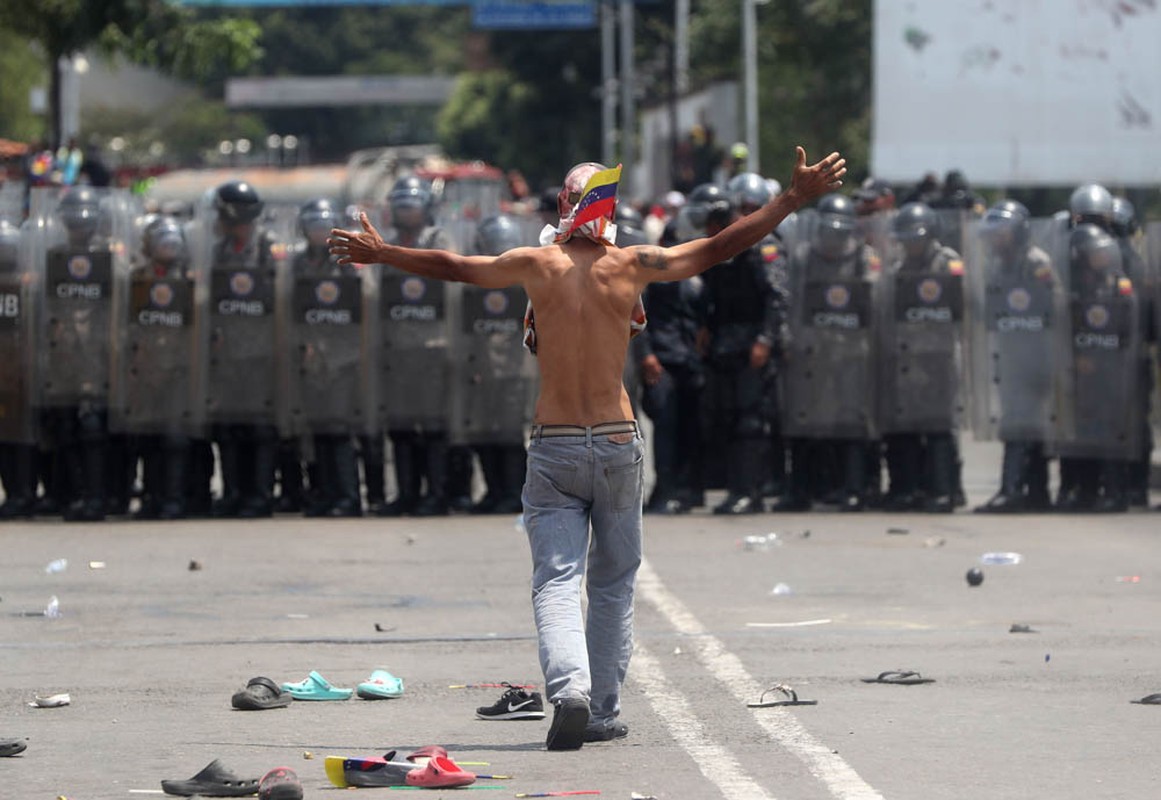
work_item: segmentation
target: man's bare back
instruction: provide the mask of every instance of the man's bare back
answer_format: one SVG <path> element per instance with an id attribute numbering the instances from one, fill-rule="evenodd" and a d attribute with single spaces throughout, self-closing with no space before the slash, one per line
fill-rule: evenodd
<path id="1" fill-rule="evenodd" d="M 755 244 L 800 205 L 840 186 L 846 163 L 836 152 L 814 165 L 806 166 L 804 150 L 797 148 L 798 158 L 790 188 L 758 211 L 744 217 L 712 237 L 670 247 L 638 246 L 620 249 L 577 236 L 561 244 L 513 249 L 499 256 L 462 256 L 441 250 L 415 250 L 385 244 L 364 213 L 361 217 L 362 233 L 333 229 L 329 242 L 340 263 L 386 263 L 420 275 L 492 288 L 524 285 L 535 311 L 537 351 L 542 380 L 536 415 L 537 423 L 589 426 L 604 422 L 634 419 L 622 378 L 633 309 L 642 291 L 651 281 L 683 281 Z"/>

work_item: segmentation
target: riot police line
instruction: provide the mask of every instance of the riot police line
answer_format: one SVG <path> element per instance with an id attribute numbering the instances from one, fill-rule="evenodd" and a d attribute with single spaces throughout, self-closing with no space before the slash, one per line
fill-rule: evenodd
<path id="1" fill-rule="evenodd" d="M 821 509 L 950 512 L 965 505 L 959 444 L 962 434 L 1004 443 L 998 490 L 979 512 L 1116 511 L 1147 505 L 1158 302 L 1161 225 L 1138 228 L 1130 205 L 1095 184 L 1076 189 L 1067 212 L 1037 220 L 1020 203 L 1002 200 L 981 214 L 967 209 L 935 209 L 921 202 L 863 216 L 851 198 L 834 193 L 788 219 L 766 241 L 679 287 L 649 287 L 650 328 L 634 346 L 633 359 L 642 376 L 642 409 L 654 420 L 655 487 L 645 509 L 674 515 L 705 504 L 705 489 L 726 488 L 715 514 Z M 670 243 L 712 233 L 771 197 L 758 175 L 741 174 L 725 186 L 698 186 L 666 231 Z M 1059 462 L 1059 484 L 1050 492 L 1049 464 Z"/>
<path id="2" fill-rule="evenodd" d="M 88 187 L 33 190 L 28 219 L 19 227 L 0 222 L 0 473 L 4 489 L 3 519 L 54 515 L 76 522 L 130 514 L 146 519 L 264 517 L 281 510 L 330 517 L 447 513 L 452 510 L 519 512 L 524 465 L 524 437 L 536 394 L 536 367 L 522 346 L 523 290 L 483 290 L 425 280 L 384 265 L 340 266 L 325 245 L 330 228 L 352 224 L 345 212 L 323 198 L 296 209 L 268 209 L 252 186 L 235 180 L 217 187 L 188 219 L 145 213 L 123 191 Z M 456 247 L 437 224 L 430 183 L 404 177 L 386 198 L 392 239 L 416 247 Z M 507 217 L 488 216 L 459 247 L 496 254 L 527 241 L 527 226 Z M 472 498 L 472 456 L 479 457 L 486 491 L 476 502 Z M 392 444 L 395 496 L 387 503 L 387 438 Z"/>

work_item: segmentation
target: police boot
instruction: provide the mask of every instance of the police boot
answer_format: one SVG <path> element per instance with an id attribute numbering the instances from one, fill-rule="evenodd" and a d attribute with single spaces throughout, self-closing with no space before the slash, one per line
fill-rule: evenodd
<path id="1" fill-rule="evenodd" d="M 186 516 L 196 518 L 207 517 L 212 513 L 213 501 L 211 486 L 214 469 L 214 458 L 211 444 L 204 440 L 191 440 L 188 450 L 185 502 Z"/>
<path id="2" fill-rule="evenodd" d="M 219 441 L 218 445 L 222 490 L 222 497 L 213 503 L 212 514 L 215 518 L 236 518 L 239 514 L 243 499 L 241 489 L 242 474 L 240 444 L 236 441 Z"/>
<path id="3" fill-rule="evenodd" d="M 1099 466 L 1092 459 L 1061 458 L 1061 487 L 1056 506 L 1057 511 L 1086 513 L 1094 510 L 1099 498 Z M 1067 487 L 1064 477 L 1067 472 Z"/>
<path id="4" fill-rule="evenodd" d="M 303 484 L 301 463 L 297 443 L 293 441 L 282 441 L 277 444 L 276 451 L 276 465 L 279 478 L 279 497 L 273 508 L 279 513 L 299 513 L 302 509 Z"/>
<path id="5" fill-rule="evenodd" d="M 846 512 L 861 512 L 865 505 L 864 493 L 867 487 L 867 481 L 866 477 L 868 460 L 868 450 L 867 443 L 861 442 L 843 442 L 839 444 L 840 452 L 840 462 L 843 466 L 844 481 L 844 492 L 842 500 L 839 506 L 839 511 Z"/>
<path id="6" fill-rule="evenodd" d="M 332 487 L 335 500 L 327 515 L 336 518 L 362 517 L 362 510 L 357 463 L 353 443 L 349 437 L 339 437 L 327 448 L 331 451 Z"/>
<path id="7" fill-rule="evenodd" d="M 393 448 L 394 469 L 398 490 L 396 499 L 382 507 L 378 514 L 379 516 L 394 517 L 413 514 L 417 501 L 417 491 L 418 477 L 416 448 L 413 440 L 401 436 L 392 438 Z"/>
<path id="8" fill-rule="evenodd" d="M 447 494 L 448 466 L 448 446 L 442 438 L 428 439 L 426 450 L 426 463 L 427 493 L 416 506 L 414 512 L 415 516 L 442 516 L 450 513 Z"/>
<path id="9" fill-rule="evenodd" d="M 1099 469 L 1101 488 L 1101 496 L 1096 502 L 1093 510 L 1100 513 L 1122 513 L 1128 511 L 1129 506 L 1125 484 L 1129 466 L 1127 462 L 1110 459 L 1101 460 Z"/>
<path id="10" fill-rule="evenodd" d="M 90 440 L 82 445 L 84 498 L 83 509 L 79 516 L 74 516 L 74 521 L 94 522 L 105 521 L 107 508 L 106 485 L 106 471 L 108 467 L 108 455 L 106 442 L 99 440 Z"/>
<path id="11" fill-rule="evenodd" d="M 760 486 L 763 456 L 762 441 L 754 439 L 744 439 L 734 443 L 732 456 L 727 467 L 729 490 L 725 499 L 713 509 L 713 513 L 719 515 L 734 515 L 762 513 L 764 509 L 760 493 Z"/>
<path id="12" fill-rule="evenodd" d="M 889 480 L 889 489 L 882 502 L 882 509 L 895 512 L 916 510 L 921 504 L 918 489 L 920 478 L 920 467 L 921 451 L 918 439 L 913 435 L 896 434 L 885 437 L 887 463 Z"/>
<path id="13" fill-rule="evenodd" d="M 305 501 L 303 505 L 303 516 L 309 518 L 316 518 L 326 516 L 337 500 L 337 483 L 334 464 L 334 438 L 329 435 L 316 435 L 313 442 L 314 460 L 307 468 L 310 491 L 305 493 Z"/>
<path id="14" fill-rule="evenodd" d="M 447 449 L 447 475 L 445 491 L 449 508 L 453 512 L 466 513 L 473 511 L 472 491 L 473 457 L 470 449 L 463 446 L 452 446 Z"/>
<path id="15" fill-rule="evenodd" d="M 790 443 L 791 462 L 787 480 L 788 489 L 785 495 L 773 504 L 769 511 L 779 513 L 793 513 L 810 511 L 812 503 L 810 497 L 810 442 L 802 439 L 792 439 Z"/>
<path id="16" fill-rule="evenodd" d="M 158 447 L 150 442 L 143 452 L 142 463 L 142 491 L 140 505 L 132 518 L 139 520 L 155 520 L 159 518 L 162 502 L 164 476 L 163 459 Z"/>
<path id="17" fill-rule="evenodd" d="M 131 454 L 132 450 L 125 436 L 111 436 L 106 439 L 105 444 L 107 466 L 104 471 L 106 476 L 105 489 L 107 512 L 111 517 L 128 515 L 133 486 L 136 478 L 136 456 Z"/>
<path id="18" fill-rule="evenodd" d="M 39 480 L 45 493 L 34 501 L 34 513 L 38 516 L 59 516 L 71 500 L 69 483 L 64 458 L 64 448 L 58 446 L 37 453 L 36 464 Z"/>
<path id="19" fill-rule="evenodd" d="M 186 515 L 186 496 L 191 455 L 189 446 L 175 445 L 162 450 L 163 467 L 162 502 L 159 514 L 160 519 L 167 520 L 183 519 Z"/>
<path id="20" fill-rule="evenodd" d="M 275 469 L 278 458 L 276 441 L 271 437 L 267 439 L 260 438 L 253 444 L 250 481 L 252 492 L 243 502 L 238 515 L 243 518 L 261 518 L 270 517 L 274 513 L 273 490 Z M 299 491 L 301 488 L 301 476 L 296 459 L 294 472 L 299 475 Z"/>
<path id="21" fill-rule="evenodd" d="M 1026 446 L 1018 442 L 1009 442 L 1004 445 L 1001 473 L 1001 486 L 999 492 L 983 505 L 974 509 L 976 513 L 1017 513 L 1025 510 L 1024 488 L 1027 456 Z"/>
<path id="22" fill-rule="evenodd" d="M 7 451 L 4 458 L 5 466 L 3 479 L 6 499 L 0 510 L 0 519 L 9 519 L 30 518 L 34 515 L 35 505 L 34 501 L 35 491 L 35 448 L 28 445 L 15 444 L 4 446 Z"/>
<path id="23" fill-rule="evenodd" d="M 501 497 L 494 511 L 501 514 L 522 513 L 523 509 L 522 498 L 522 491 L 526 475 L 526 452 L 522 444 L 500 446 L 500 460 L 502 475 L 502 492 Z"/>
<path id="24" fill-rule="evenodd" d="M 1144 457 L 1128 464 L 1127 471 L 1126 501 L 1130 507 L 1148 507 L 1149 477 L 1151 469 L 1151 448 L 1147 448 Z"/>
<path id="25" fill-rule="evenodd" d="M 954 509 L 955 457 L 951 433 L 929 435 L 927 441 L 930 482 L 930 492 L 924 503 L 924 510 L 930 513 L 952 513 Z"/>

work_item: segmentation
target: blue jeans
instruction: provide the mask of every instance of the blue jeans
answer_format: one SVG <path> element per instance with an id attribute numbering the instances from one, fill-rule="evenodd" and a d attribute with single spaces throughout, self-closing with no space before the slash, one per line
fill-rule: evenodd
<path id="1" fill-rule="evenodd" d="M 644 444 L 639 433 L 610 436 L 593 435 L 533 438 L 528 449 L 526 480 L 523 492 L 524 520 L 533 559 L 532 600 L 547 698 L 554 702 L 570 697 L 590 702 L 591 726 L 609 725 L 620 712 L 620 691 L 631 659 L 634 582 L 642 556 L 642 507 Z M 588 587 L 588 621 L 583 618 L 581 600 L 582 582 Z M 626 443 L 611 440 L 629 437 Z"/>

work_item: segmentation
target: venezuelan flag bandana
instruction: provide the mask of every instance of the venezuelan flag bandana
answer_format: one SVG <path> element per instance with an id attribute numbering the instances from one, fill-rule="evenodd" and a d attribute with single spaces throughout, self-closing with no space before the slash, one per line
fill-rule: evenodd
<path id="1" fill-rule="evenodd" d="M 616 195 L 622 168 L 620 164 L 614 168 L 595 172 L 586 183 L 580 199 L 569 216 L 561 219 L 557 227 L 546 225 L 538 239 L 542 245 L 564 243 L 576 234 L 610 246 L 615 245 L 617 226 L 612 222 L 616 201 Z"/>

